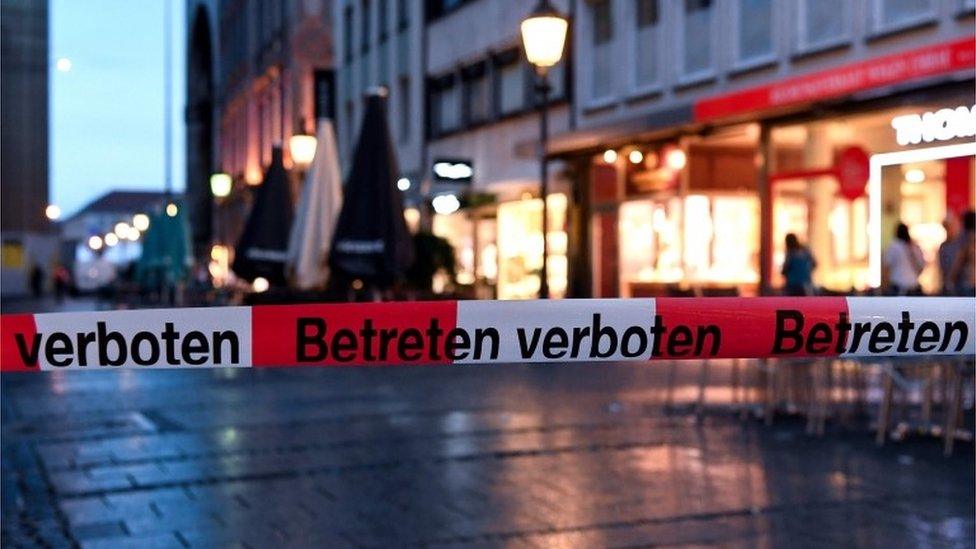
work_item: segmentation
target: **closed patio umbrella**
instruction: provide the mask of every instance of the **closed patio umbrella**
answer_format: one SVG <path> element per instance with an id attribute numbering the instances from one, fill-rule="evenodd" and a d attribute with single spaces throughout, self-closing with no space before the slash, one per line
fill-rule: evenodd
<path id="1" fill-rule="evenodd" d="M 287 255 L 289 231 L 292 219 L 292 205 L 280 147 L 274 147 L 272 155 L 271 163 L 260 186 L 257 190 L 252 208 L 235 251 L 235 257 L 231 268 L 238 277 L 251 281 L 259 277 L 267 279 L 272 285 L 281 286 L 286 284 L 285 265 Z"/>
<path id="2" fill-rule="evenodd" d="M 342 188 L 337 149 L 332 122 L 322 118 L 318 123 L 316 151 L 305 181 L 291 228 L 287 253 L 287 268 L 291 275 L 292 282 L 297 288 L 305 290 L 323 288 L 328 277 L 327 259 L 342 201 Z"/>
<path id="3" fill-rule="evenodd" d="M 414 259 L 413 243 L 404 218 L 401 192 L 395 186 L 400 173 L 388 128 L 385 90 L 367 96 L 363 120 L 346 185 L 342 208 L 336 227 L 330 254 L 330 265 L 334 273 L 345 278 L 358 278 L 371 287 L 382 289 L 391 287 L 396 280 L 401 278 Z"/>

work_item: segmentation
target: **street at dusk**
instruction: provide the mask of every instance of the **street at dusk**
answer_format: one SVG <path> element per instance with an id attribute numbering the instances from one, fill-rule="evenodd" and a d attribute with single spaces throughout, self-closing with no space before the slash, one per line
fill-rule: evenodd
<path id="1" fill-rule="evenodd" d="M 516 547 L 521 548 L 752 547 L 976 548 L 976 0 L 99 0 L 0 0 L 0 207 L 0 546 L 15 548 Z"/>

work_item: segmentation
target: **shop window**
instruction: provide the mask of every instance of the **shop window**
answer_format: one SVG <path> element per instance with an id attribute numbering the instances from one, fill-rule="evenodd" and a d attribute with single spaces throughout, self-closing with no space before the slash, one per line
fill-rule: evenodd
<path id="1" fill-rule="evenodd" d="M 658 52 L 660 48 L 660 5 L 659 0 L 635 0 L 636 18 L 636 32 L 634 44 L 635 76 L 635 83 L 638 88 L 645 87 L 658 81 Z"/>
<path id="2" fill-rule="evenodd" d="M 542 237 L 541 233 L 542 199 L 527 199 L 499 204 L 497 219 L 497 294 L 499 299 L 529 299 L 538 295 L 542 262 Z M 548 196 L 549 223 L 548 246 L 549 259 L 547 267 L 550 295 L 557 298 L 565 295 L 567 284 L 567 236 L 565 230 L 567 199 L 566 194 L 556 193 Z"/>
<path id="3" fill-rule="evenodd" d="M 773 58 L 773 5 L 772 0 L 739 0 L 737 7 L 737 39 L 736 43 L 737 53 L 737 64 L 744 65 L 765 62 Z"/>
<path id="4" fill-rule="evenodd" d="M 454 249 L 456 264 L 456 281 L 461 284 L 469 285 L 474 283 L 475 277 L 474 242 L 474 226 L 466 211 L 460 211 L 449 215 L 438 214 L 433 216 L 432 225 L 432 231 L 435 235 L 446 239 Z"/>
<path id="5" fill-rule="evenodd" d="M 497 68 L 498 92 L 497 107 L 499 115 L 504 115 L 522 111 L 526 106 L 527 76 L 527 70 L 519 61 L 517 56 L 513 56 Z"/>
<path id="6" fill-rule="evenodd" d="M 797 8 L 797 23 L 798 51 L 804 52 L 833 46 L 848 40 L 849 0 L 799 0 Z"/>
<path id="7" fill-rule="evenodd" d="M 692 81 L 710 75 L 712 70 L 713 26 L 713 0 L 684 0 L 680 29 L 682 37 L 679 43 L 681 55 L 680 60 L 680 66 L 683 80 Z"/>
<path id="8" fill-rule="evenodd" d="M 875 31 L 882 32 L 907 27 L 926 21 L 935 17 L 935 2 L 931 0 L 874 0 L 873 3 Z"/>
<path id="9" fill-rule="evenodd" d="M 599 0 L 590 4 L 592 31 L 591 35 L 593 58 L 590 64 L 591 70 L 591 99 L 600 99 L 609 96 L 612 88 L 612 72 L 615 66 L 612 56 L 613 25 L 612 18 L 612 4 L 610 0 Z"/>

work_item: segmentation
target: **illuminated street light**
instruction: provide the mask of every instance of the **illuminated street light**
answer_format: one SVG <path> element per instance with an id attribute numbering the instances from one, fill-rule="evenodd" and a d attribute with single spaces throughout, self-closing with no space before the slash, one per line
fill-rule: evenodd
<path id="1" fill-rule="evenodd" d="M 300 169 L 304 169 L 311 163 L 314 158 L 317 146 L 317 140 L 315 136 L 306 134 L 297 134 L 289 137 L 289 149 L 292 159 Z"/>
<path id="2" fill-rule="evenodd" d="M 118 222 L 114 227 L 114 234 L 120 238 L 126 238 L 128 234 L 130 227 L 128 223 L 122 222 Z"/>
<path id="3" fill-rule="evenodd" d="M 397 188 L 401 191 L 406 191 L 410 189 L 411 183 L 409 179 L 405 177 L 401 177 L 397 182 Z"/>
<path id="4" fill-rule="evenodd" d="M 210 176 L 210 186 L 213 196 L 219 198 L 223 198 L 228 196 L 232 190 L 233 182 L 232 178 L 228 173 L 218 172 L 220 173 L 215 173 Z"/>
<path id="5" fill-rule="evenodd" d="M 139 213 L 134 215 L 132 221 L 132 226 L 140 231 L 145 231 L 148 229 L 150 222 L 149 216 L 143 213 Z"/>
<path id="6" fill-rule="evenodd" d="M 630 152 L 628 156 L 629 161 L 633 164 L 639 164 L 643 161 L 644 157 L 643 153 L 639 150 L 634 149 Z"/>
<path id="7" fill-rule="evenodd" d="M 137 228 L 133 227 L 129 227 L 128 230 L 124 236 L 127 240 L 135 242 L 141 237 L 141 232 Z"/>
<path id="8" fill-rule="evenodd" d="M 57 71 L 66 73 L 72 71 L 73 64 L 70 59 L 65 57 L 61 57 L 56 60 L 55 65 Z"/>
<path id="9" fill-rule="evenodd" d="M 262 293 L 268 290 L 270 286 L 269 282 L 266 278 L 262 277 L 258 277 L 253 280 L 252 286 L 253 290 L 257 293 Z"/>
<path id="10" fill-rule="evenodd" d="M 175 217 L 178 213 L 179 210 L 176 204 L 171 202 L 167 205 L 165 210 L 167 215 L 170 217 Z"/>
<path id="11" fill-rule="evenodd" d="M 602 157 L 605 163 L 612 164 L 616 162 L 617 158 L 617 152 L 612 149 L 606 149 L 603 154 Z"/>
<path id="12" fill-rule="evenodd" d="M 91 249 L 96 251 L 101 249 L 103 246 L 103 241 L 101 237 L 96 235 L 92 235 L 88 240 L 88 245 Z"/>
<path id="13" fill-rule="evenodd" d="M 60 207 L 54 204 L 51 204 L 46 207 L 45 212 L 46 217 L 50 220 L 54 221 L 58 220 L 61 216 L 62 212 Z"/>
<path id="14" fill-rule="evenodd" d="M 665 159 L 665 161 L 668 167 L 675 171 L 679 171 L 685 167 L 687 162 L 687 157 L 684 151 L 680 149 L 674 148 L 667 152 Z"/>
<path id="15" fill-rule="evenodd" d="M 115 233 L 111 232 L 105 235 L 103 239 L 105 244 L 110 247 L 113 247 L 119 243 L 119 237 Z"/>

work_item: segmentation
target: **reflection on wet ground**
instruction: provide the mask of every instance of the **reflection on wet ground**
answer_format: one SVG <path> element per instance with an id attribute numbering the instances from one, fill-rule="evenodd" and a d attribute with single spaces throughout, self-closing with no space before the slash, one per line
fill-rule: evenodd
<path id="1" fill-rule="evenodd" d="M 2 380 L 3 545 L 78 544 L 84 547 L 335 546 L 462 546 L 575 547 L 713 544 L 740 546 L 972 546 L 974 542 L 973 445 L 964 443 L 952 458 L 943 458 L 939 441 L 922 439 L 876 447 L 865 425 L 829 425 L 823 438 L 805 436 L 803 422 L 788 419 L 767 427 L 754 420 L 742 420 L 728 404 L 729 363 L 715 363 L 705 419 L 686 412 L 663 413 L 669 368 L 653 365 L 494 366 L 196 372 L 94 372 L 4 376 Z M 698 369 L 689 363 L 676 370 L 674 400 L 678 411 L 697 400 Z"/>

